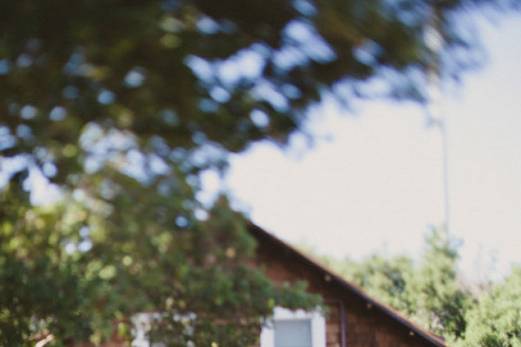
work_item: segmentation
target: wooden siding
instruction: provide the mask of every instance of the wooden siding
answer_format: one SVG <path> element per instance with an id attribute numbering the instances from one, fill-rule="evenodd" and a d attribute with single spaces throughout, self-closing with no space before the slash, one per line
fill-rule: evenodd
<path id="1" fill-rule="evenodd" d="M 303 281 L 307 282 L 309 291 L 321 295 L 326 303 L 328 313 L 326 317 L 326 337 L 327 347 L 423 347 L 440 345 L 430 342 L 396 320 L 381 311 L 371 303 L 349 292 L 337 284 L 331 276 L 304 262 L 291 250 L 260 238 L 258 242 L 257 257 L 257 266 L 263 269 L 266 273 L 275 283 L 282 284 L 286 282 Z M 344 315 L 345 346 L 342 346 L 341 310 L 343 305 Z"/>

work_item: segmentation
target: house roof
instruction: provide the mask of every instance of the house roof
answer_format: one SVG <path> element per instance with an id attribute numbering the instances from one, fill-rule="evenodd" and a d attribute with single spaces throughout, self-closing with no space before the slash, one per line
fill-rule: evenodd
<path id="1" fill-rule="evenodd" d="M 386 316 L 395 321 L 434 346 L 443 347 L 447 346 L 442 338 L 437 336 L 414 323 L 392 308 L 367 294 L 363 289 L 348 281 L 338 274 L 322 265 L 315 260 L 275 236 L 266 230 L 251 222 L 248 226 L 250 233 L 260 242 L 267 242 L 276 247 L 283 248 L 289 254 L 303 263 L 329 278 L 331 283 L 337 285 L 351 294 L 358 297 Z"/>

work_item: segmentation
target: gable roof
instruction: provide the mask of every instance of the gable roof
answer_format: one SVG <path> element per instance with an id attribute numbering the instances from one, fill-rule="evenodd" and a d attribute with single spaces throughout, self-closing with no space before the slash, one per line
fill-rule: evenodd
<path id="1" fill-rule="evenodd" d="M 254 223 L 250 222 L 247 229 L 258 242 L 268 243 L 272 246 L 283 249 L 294 258 L 330 279 L 331 284 L 335 284 L 350 294 L 354 295 L 381 312 L 384 315 L 395 321 L 423 339 L 427 342 L 434 346 L 441 347 L 447 347 L 443 339 L 437 336 L 414 323 L 389 306 L 368 295 L 365 291 L 356 285 L 348 281 L 338 274 L 320 264 L 294 247 L 283 241 Z"/>

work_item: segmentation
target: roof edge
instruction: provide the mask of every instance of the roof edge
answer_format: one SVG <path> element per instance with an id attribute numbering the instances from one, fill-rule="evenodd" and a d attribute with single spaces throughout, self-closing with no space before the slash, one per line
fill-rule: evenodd
<path id="1" fill-rule="evenodd" d="M 326 275 L 330 277 L 332 282 L 335 282 L 364 300 L 398 323 L 405 326 L 424 339 L 438 347 L 447 347 L 444 340 L 414 323 L 400 313 L 389 306 L 372 297 L 361 288 L 345 279 L 339 274 L 316 261 L 293 246 L 282 240 L 266 230 L 250 221 L 248 224 L 248 230 L 258 236 L 266 238 L 291 252 L 302 261 Z"/>

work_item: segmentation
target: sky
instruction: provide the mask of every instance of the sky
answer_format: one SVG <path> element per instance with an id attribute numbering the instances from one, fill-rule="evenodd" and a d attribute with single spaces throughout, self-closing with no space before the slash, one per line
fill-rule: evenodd
<path id="1" fill-rule="evenodd" d="M 315 135 L 316 143 L 310 148 L 303 147 L 298 136 L 293 139 L 294 146 L 283 150 L 270 143 L 257 144 L 243 154 L 232 156 L 230 172 L 222 182 L 211 172 L 203 179 L 208 190 L 222 184 L 229 190 L 236 205 L 256 223 L 289 242 L 309 245 L 322 254 L 359 259 L 376 252 L 389 255 L 406 254 L 417 257 L 421 254 L 425 235 L 430 227 L 443 224 L 443 161 L 440 129 L 428 125 L 425 109 L 415 104 L 374 101 L 355 103 L 355 112 L 349 112 L 328 101 L 315 110 L 309 125 Z M 508 272 L 510 265 L 521 262 L 521 75 L 519 68 L 521 61 L 521 16 L 509 16 L 496 23 L 480 22 L 481 38 L 487 53 L 485 64 L 481 69 L 467 74 L 459 87 L 450 89 L 441 102 L 441 111 L 447 121 L 450 233 L 462 241 L 460 268 L 463 276 L 479 280 L 499 278 Z"/>

